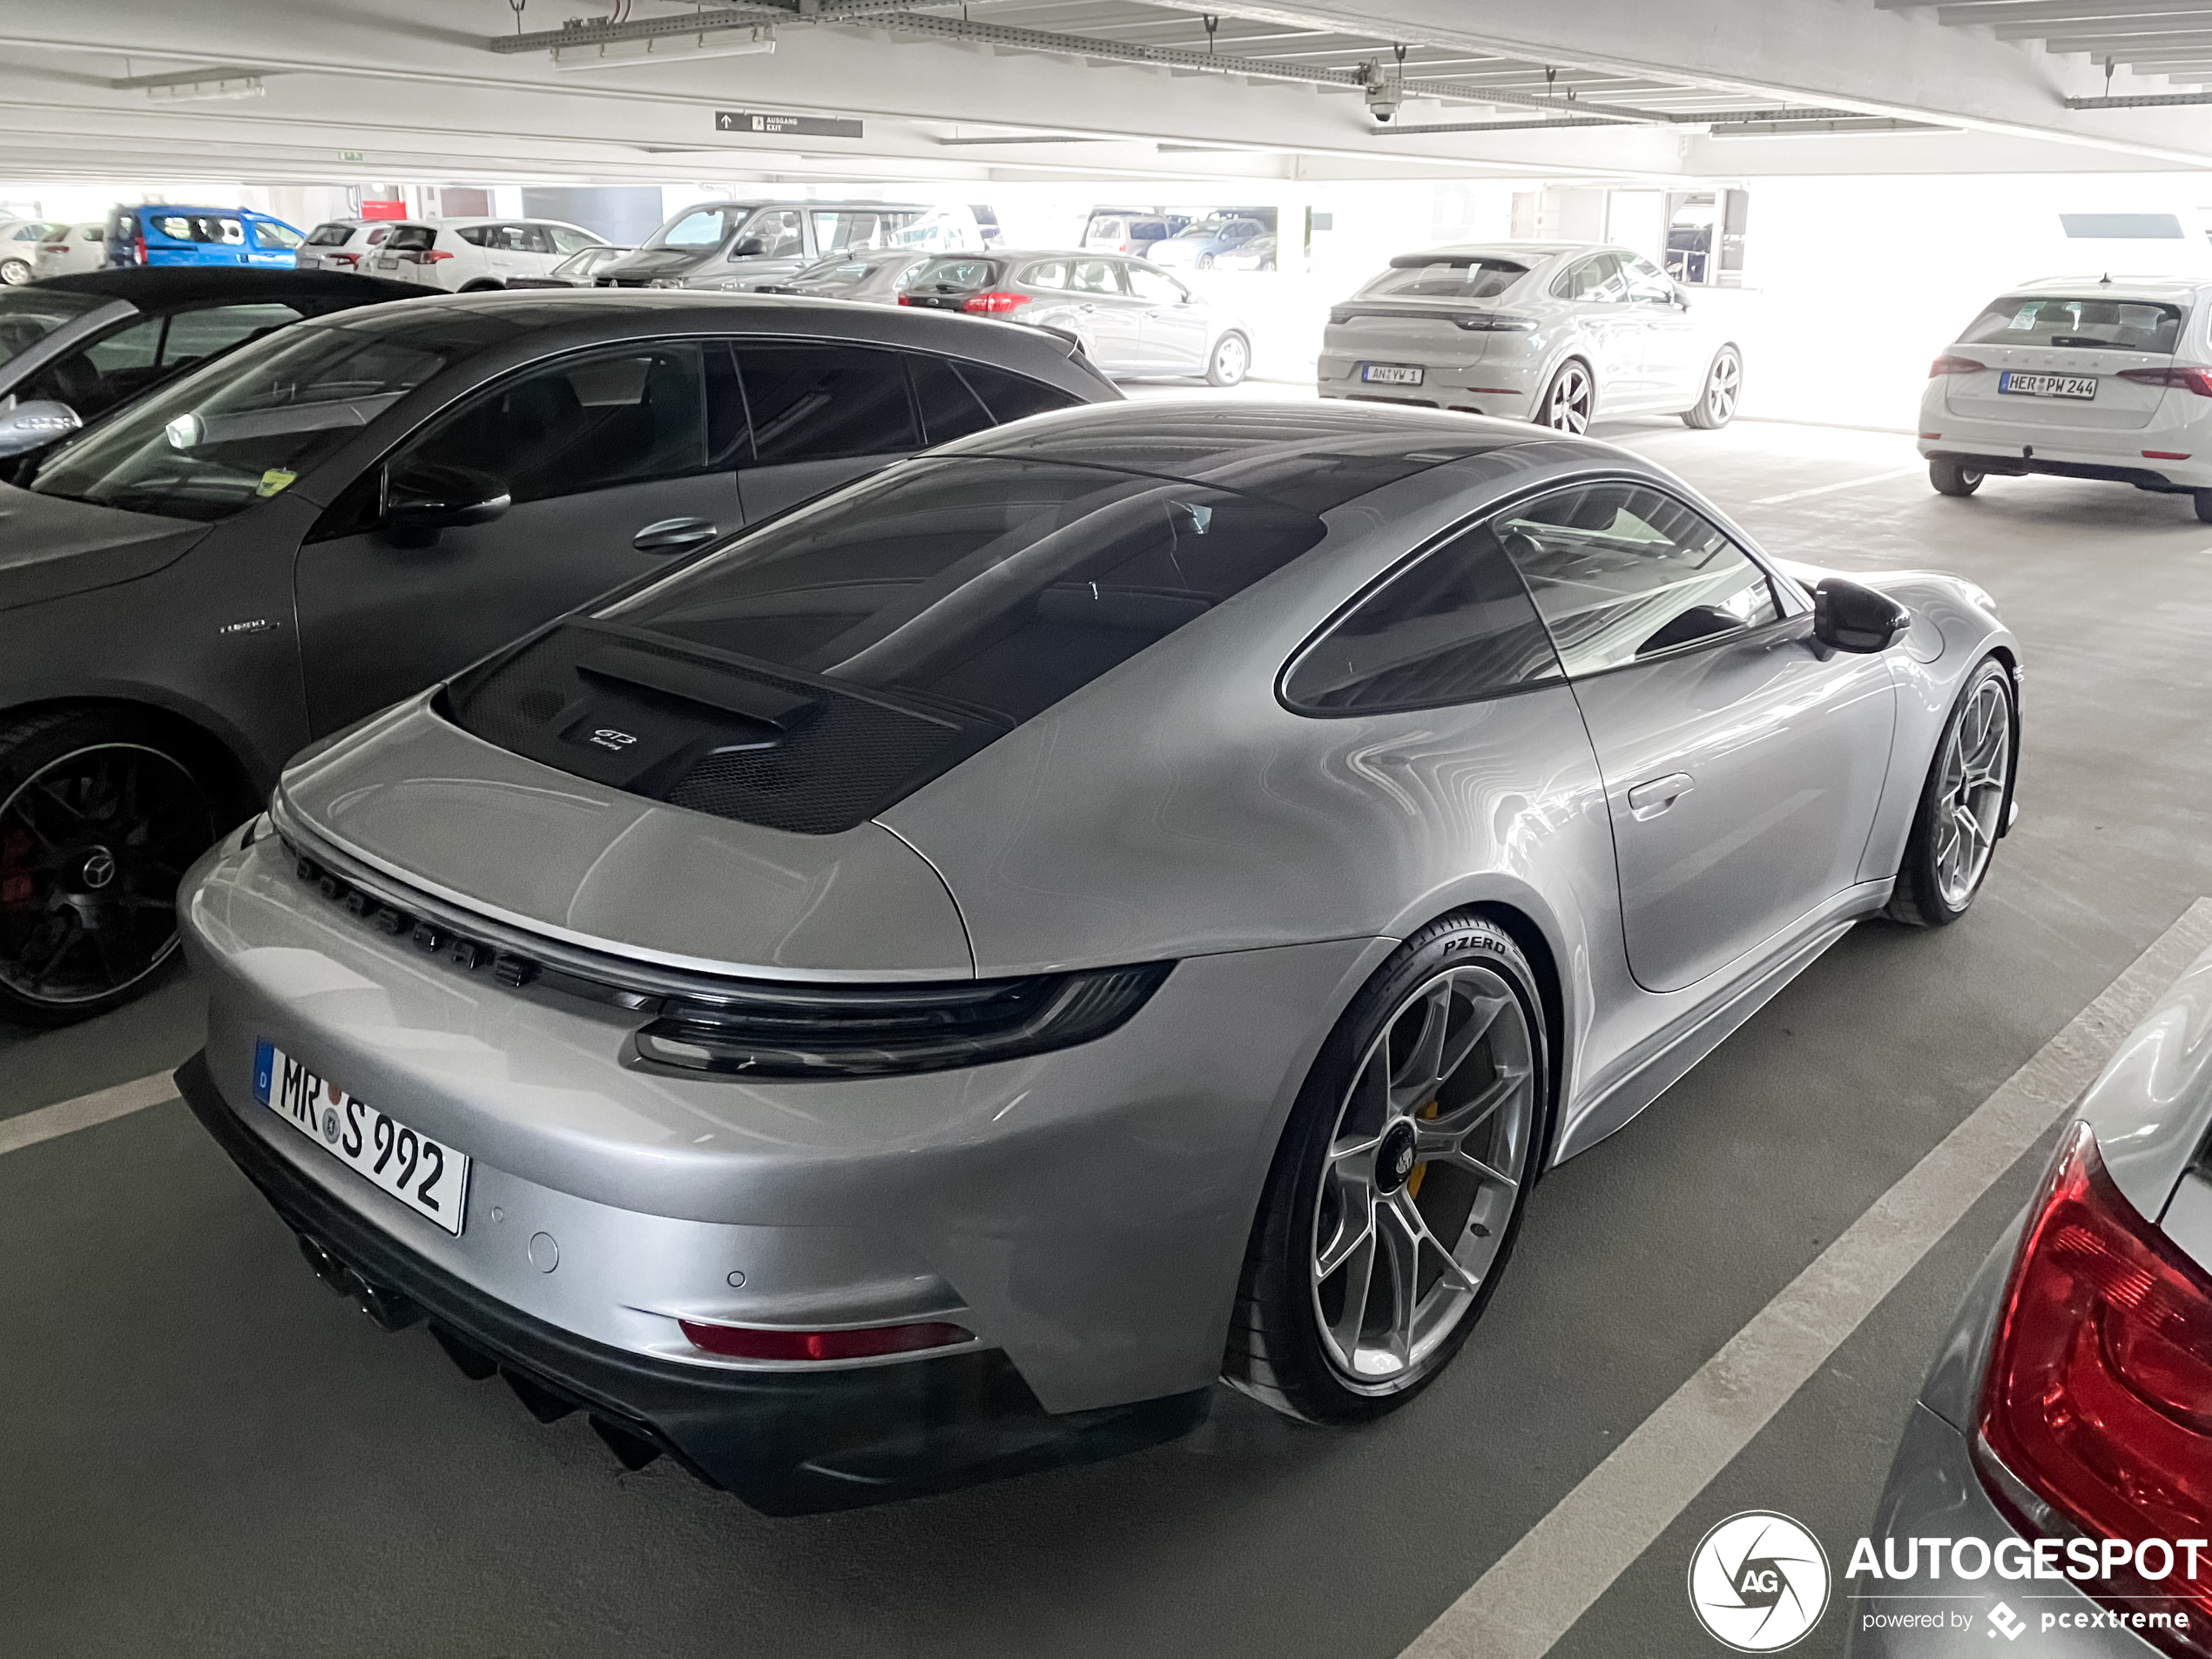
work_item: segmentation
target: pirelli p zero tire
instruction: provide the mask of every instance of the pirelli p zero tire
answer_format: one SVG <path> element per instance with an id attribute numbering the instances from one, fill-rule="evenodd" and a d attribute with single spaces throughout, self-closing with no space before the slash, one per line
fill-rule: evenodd
<path id="1" fill-rule="evenodd" d="M 1950 461 L 1937 459 L 1929 462 L 1930 482 L 1938 493 L 1954 497 L 1968 496 L 1978 491 L 1985 475 Z"/>
<path id="2" fill-rule="evenodd" d="M 1434 1380 L 1480 1316 L 1512 1253 L 1542 1141 L 1550 1093 L 1542 1000 L 1527 959 L 1505 931 L 1484 918 L 1457 915 L 1430 924 L 1402 944 L 1354 999 L 1318 1055 L 1278 1146 L 1250 1241 L 1224 1355 L 1224 1379 L 1285 1414 L 1317 1424 L 1358 1423 L 1392 1412 Z"/>
<path id="3" fill-rule="evenodd" d="M 1966 914 L 1979 890 L 2011 812 L 2017 760 L 2018 719 L 2013 683 L 2005 665 L 1994 657 L 1985 658 L 1967 677 L 1944 728 L 1927 776 L 1886 915 L 1912 927 L 1945 927 Z"/>
<path id="4" fill-rule="evenodd" d="M 124 710 L 90 706 L 51 710 L 0 722 L 0 1018 L 51 1027 L 104 1012 L 141 995 L 172 964 L 176 954 L 175 903 L 179 878 L 231 819 L 206 758 L 158 721 Z"/>

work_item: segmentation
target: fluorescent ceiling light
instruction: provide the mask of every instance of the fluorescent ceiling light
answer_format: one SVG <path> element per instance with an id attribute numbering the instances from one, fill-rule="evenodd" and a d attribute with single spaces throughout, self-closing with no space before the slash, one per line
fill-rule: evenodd
<path id="1" fill-rule="evenodd" d="M 596 46 L 555 47 L 552 67 L 557 71 L 572 72 L 691 61 L 731 56 L 772 53 L 777 46 L 772 27 L 753 30 L 748 38 L 711 43 L 703 35 L 691 45 L 664 37 Z"/>
<path id="2" fill-rule="evenodd" d="M 147 98 L 153 102 L 216 101 L 254 98 L 265 96 L 266 87 L 259 75 L 241 78 L 146 87 Z"/>

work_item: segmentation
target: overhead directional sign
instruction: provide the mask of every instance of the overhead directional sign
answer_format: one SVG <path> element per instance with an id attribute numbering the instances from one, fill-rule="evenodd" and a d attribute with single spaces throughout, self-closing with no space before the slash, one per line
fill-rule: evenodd
<path id="1" fill-rule="evenodd" d="M 863 137 L 863 124 L 860 119 L 730 111 L 718 111 L 716 117 L 717 131 L 806 137 L 826 137 L 856 138 Z"/>

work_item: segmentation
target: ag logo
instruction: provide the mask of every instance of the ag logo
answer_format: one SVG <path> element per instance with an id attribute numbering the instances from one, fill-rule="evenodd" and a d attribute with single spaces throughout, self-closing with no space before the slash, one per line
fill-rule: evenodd
<path id="1" fill-rule="evenodd" d="M 1824 1610 L 1831 1590 L 1830 1569 L 1824 1550 L 1810 1532 L 1795 1521 L 1775 1513 L 1751 1511 L 1731 1516 L 1710 1530 L 1694 1551 L 1689 1575 L 1689 1592 L 1694 1612 L 1709 1634 L 1730 1649 L 1750 1653 L 1774 1653 L 1797 1643 L 1814 1628 Z"/>

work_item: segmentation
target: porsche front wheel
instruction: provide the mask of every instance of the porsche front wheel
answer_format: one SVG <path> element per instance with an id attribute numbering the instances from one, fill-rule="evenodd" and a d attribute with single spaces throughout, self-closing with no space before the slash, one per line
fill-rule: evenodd
<path id="1" fill-rule="evenodd" d="M 1928 773 L 1887 914 L 1892 920 L 1916 926 L 1946 926 L 1966 914 L 1985 880 L 1997 840 L 2008 826 L 2016 760 L 2017 721 L 2012 678 L 2001 662 L 1993 657 L 1984 658 L 1970 674 L 1946 722 Z"/>
<path id="2" fill-rule="evenodd" d="M 1510 1256 L 1536 1162 L 1548 1093 L 1543 1016 L 1532 968 L 1511 938 L 1491 921 L 1463 916 L 1433 923 L 1404 943 L 1355 999 L 1318 1056 L 1278 1146 L 1251 1236 L 1224 1362 L 1227 1382 L 1287 1415 L 1317 1423 L 1359 1422 L 1386 1413 L 1422 1389 L 1446 1366 L 1480 1315 Z"/>

